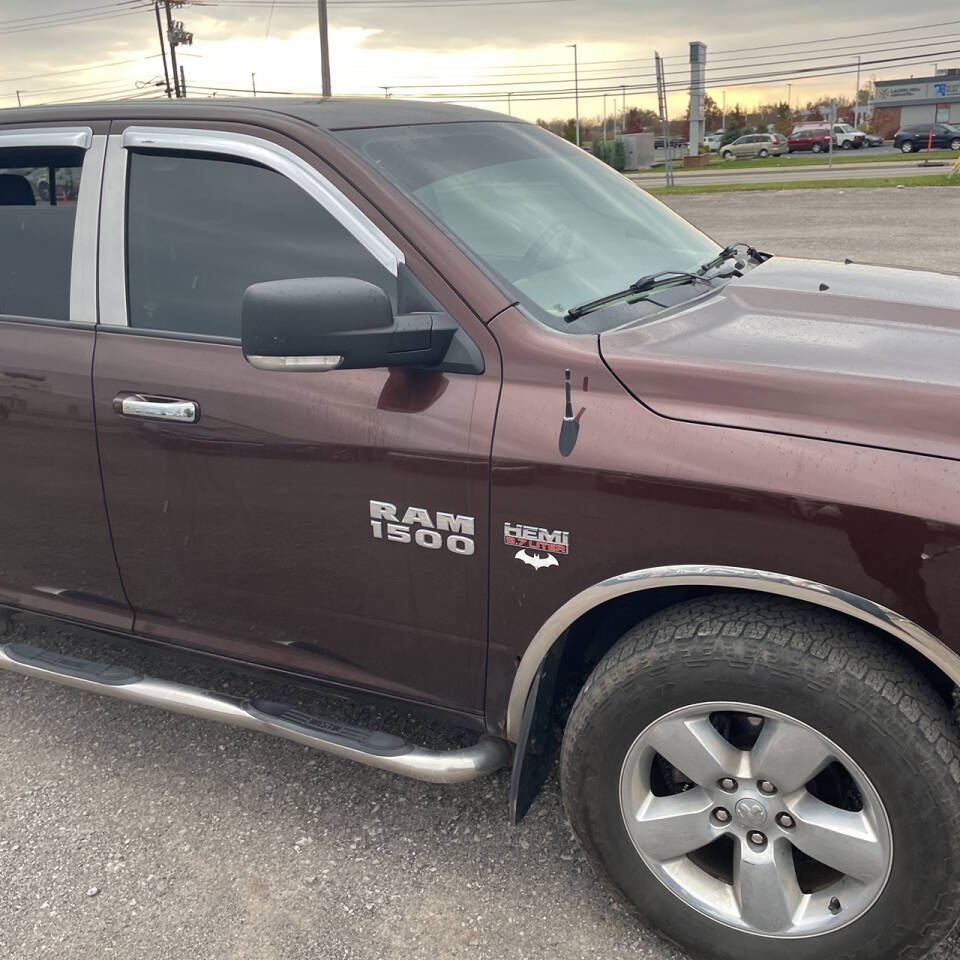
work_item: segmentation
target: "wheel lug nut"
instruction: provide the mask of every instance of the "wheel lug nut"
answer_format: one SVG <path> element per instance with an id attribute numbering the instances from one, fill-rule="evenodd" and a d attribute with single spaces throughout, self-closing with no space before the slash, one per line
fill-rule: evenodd
<path id="1" fill-rule="evenodd" d="M 765 846 L 767 841 L 765 835 L 758 831 L 753 831 L 748 834 L 748 841 L 754 846 L 761 848 Z"/>
<path id="2" fill-rule="evenodd" d="M 730 821 L 731 817 L 730 813 L 724 808 L 718 806 L 713 812 L 714 819 L 718 822 L 722 824 L 728 823 Z"/>
<path id="3" fill-rule="evenodd" d="M 737 790 L 737 782 L 732 778 L 726 777 L 719 780 L 719 786 L 724 790 L 730 792 Z"/>
<path id="4" fill-rule="evenodd" d="M 776 821 L 781 828 L 786 829 L 791 829 L 796 825 L 793 817 L 786 813 L 781 813 L 776 816 Z"/>
<path id="5" fill-rule="evenodd" d="M 761 780 L 758 784 L 759 790 L 763 793 L 769 795 L 775 794 L 778 791 L 774 784 L 766 780 Z"/>

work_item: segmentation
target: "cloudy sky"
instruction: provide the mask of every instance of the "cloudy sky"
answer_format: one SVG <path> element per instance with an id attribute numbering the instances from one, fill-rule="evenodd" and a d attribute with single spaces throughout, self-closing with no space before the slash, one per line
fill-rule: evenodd
<path id="1" fill-rule="evenodd" d="M 905 4 L 900 0 L 825 0 L 713 3 L 679 0 L 655 4 L 623 0 L 330 0 L 331 58 L 334 94 L 383 94 L 388 85 L 396 95 L 439 96 L 507 112 L 507 92 L 513 113 L 530 118 L 573 115 L 571 43 L 578 43 L 582 115 L 599 115 L 604 99 L 589 88 L 625 89 L 627 105 L 656 106 L 651 90 L 654 49 L 665 56 L 668 79 L 678 87 L 671 99 L 671 111 L 682 112 L 689 40 L 702 40 L 708 47 L 708 90 L 719 103 L 725 91 L 728 104 L 790 99 L 795 104 L 834 93 L 853 95 L 857 54 L 864 60 L 863 80 L 930 74 L 935 66 L 960 66 L 960 6 L 944 0 Z M 0 7 L 0 106 L 32 103 L 86 97 L 147 95 L 162 71 L 154 12 L 143 0 L 2 0 Z M 315 3 L 310 0 L 209 0 L 185 5 L 177 15 L 194 34 L 193 46 L 180 48 L 189 88 L 197 93 L 250 87 L 253 72 L 258 91 L 319 91 L 320 75 Z M 869 63 L 905 57 L 896 63 Z"/>

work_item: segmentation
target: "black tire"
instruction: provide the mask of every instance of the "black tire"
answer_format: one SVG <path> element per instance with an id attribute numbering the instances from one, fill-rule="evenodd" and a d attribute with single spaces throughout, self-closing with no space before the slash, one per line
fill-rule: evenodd
<path id="1" fill-rule="evenodd" d="M 901 152 L 905 154 L 909 154 L 915 151 L 915 145 L 913 141 L 909 140 L 906 140 L 901 143 L 900 148 Z"/>
<path id="2" fill-rule="evenodd" d="M 765 158 L 769 156 L 769 151 L 765 149 L 761 149 L 758 153 L 759 158 Z"/>
<path id="3" fill-rule="evenodd" d="M 723 151 L 721 154 L 721 158 L 724 160 L 731 160 L 734 158 L 734 154 L 729 151 Z"/>
<path id="4" fill-rule="evenodd" d="M 823 152 L 823 146 L 819 143 L 814 143 L 811 148 L 813 153 L 819 153 Z"/>
<path id="5" fill-rule="evenodd" d="M 686 602 L 660 612 L 632 629 L 608 652 L 584 685 L 569 717 L 563 741 L 561 781 L 565 810 L 595 870 L 614 887 L 644 920 L 696 957 L 720 960 L 918 960 L 947 935 L 953 925 L 960 895 L 960 752 L 950 710 L 905 658 L 866 626 L 825 609 L 777 597 L 729 594 Z M 649 724 L 680 706 L 722 700 L 753 704 L 784 713 L 816 728 L 850 754 L 879 792 L 892 829 L 894 857 L 890 877 L 874 905 L 847 926 L 820 936 L 773 940 L 722 924 L 694 910 L 657 879 L 633 847 L 619 807 L 620 768 L 633 741 Z"/>
<path id="6" fill-rule="evenodd" d="M 853 148 L 854 144 L 848 140 L 844 140 L 841 145 L 842 149 L 849 150 Z"/>
<path id="7" fill-rule="evenodd" d="M 955 138 L 950 142 L 949 146 L 950 150 L 960 152 L 960 138 Z"/>

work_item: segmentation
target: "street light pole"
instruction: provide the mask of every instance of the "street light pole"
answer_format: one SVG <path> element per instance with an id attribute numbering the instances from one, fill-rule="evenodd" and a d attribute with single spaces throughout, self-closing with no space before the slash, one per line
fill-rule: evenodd
<path id="1" fill-rule="evenodd" d="M 605 143 L 607 139 L 607 95 L 608 94 L 604 93 L 603 98 L 603 139 Z"/>
<path id="2" fill-rule="evenodd" d="M 327 0 L 318 0 L 318 22 L 321 51 L 322 95 L 326 98 L 331 97 L 331 82 L 329 56 L 327 5 Z"/>
<path id="3" fill-rule="evenodd" d="M 578 74 L 578 56 L 577 43 L 566 45 L 574 51 L 574 70 L 575 92 L 575 131 L 576 145 L 580 147 L 580 130 L 579 107 Z"/>

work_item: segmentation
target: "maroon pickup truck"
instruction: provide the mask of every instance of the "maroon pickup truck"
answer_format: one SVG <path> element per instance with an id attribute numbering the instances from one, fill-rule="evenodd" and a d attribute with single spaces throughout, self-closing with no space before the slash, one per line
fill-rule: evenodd
<path id="1" fill-rule="evenodd" d="M 960 277 L 772 256 L 743 243 L 721 247 L 604 165 L 539 127 L 478 110 L 390 101 L 259 101 L 102 104 L 0 112 L 0 604 L 111 634 L 436 716 L 477 734 L 472 746 L 441 752 L 259 699 L 242 703 L 174 681 L 9 640 L 0 646 L 2 669 L 260 731 L 404 775 L 450 784 L 510 767 L 510 818 L 523 817 L 557 760 L 567 815 L 596 869 L 647 921 L 695 955 L 720 960 L 879 960 L 922 956 L 953 927 L 960 888 L 960 751 L 952 711 L 960 666 Z M 72 197 L 42 183 L 79 183 Z"/>

